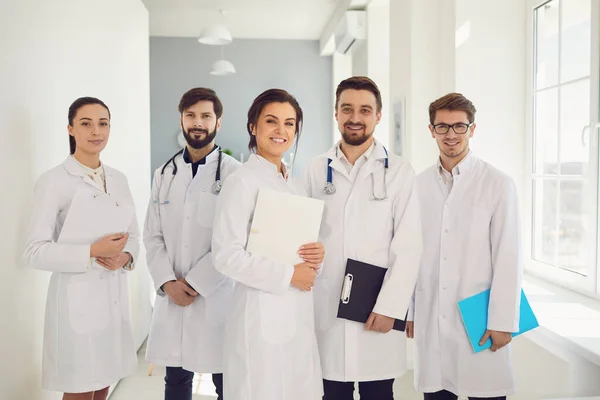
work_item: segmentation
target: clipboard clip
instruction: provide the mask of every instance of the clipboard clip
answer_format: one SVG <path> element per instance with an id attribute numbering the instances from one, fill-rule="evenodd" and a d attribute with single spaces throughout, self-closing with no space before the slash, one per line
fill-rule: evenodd
<path id="1" fill-rule="evenodd" d="M 344 305 L 349 303 L 352 286 L 353 280 L 353 275 L 349 273 L 347 273 L 344 278 L 344 279 L 341 296 L 341 301 Z"/>

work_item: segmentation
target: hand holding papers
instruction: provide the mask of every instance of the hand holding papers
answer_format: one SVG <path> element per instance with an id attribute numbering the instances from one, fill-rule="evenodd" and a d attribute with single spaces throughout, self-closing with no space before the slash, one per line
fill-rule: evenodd
<path id="1" fill-rule="evenodd" d="M 487 329 L 488 311 L 490 291 L 489 289 L 480 293 L 463 300 L 458 303 L 459 308 L 468 337 L 473 349 L 476 353 L 489 348 L 492 346 L 492 340 L 488 339 L 483 345 L 479 345 L 479 342 L 484 335 Z M 523 291 L 521 292 L 519 331 L 511 334 L 514 337 L 540 326 Z"/>
<path id="2" fill-rule="evenodd" d="M 310 243 L 317 242 L 319 233 L 324 205 L 323 201 L 276 191 L 263 189 L 259 192 L 246 250 L 251 253 L 255 253 L 274 260 L 296 265 L 305 262 L 298 254 L 300 246 Z"/>

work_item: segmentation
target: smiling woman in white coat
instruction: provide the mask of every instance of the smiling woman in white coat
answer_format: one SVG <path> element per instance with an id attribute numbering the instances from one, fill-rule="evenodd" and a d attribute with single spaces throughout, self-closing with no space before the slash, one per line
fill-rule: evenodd
<path id="1" fill-rule="evenodd" d="M 409 319 L 415 323 L 408 323 L 407 335 L 415 338 L 418 362 L 415 371 L 415 382 L 418 390 L 425 393 L 425 400 L 456 400 L 458 396 L 467 396 L 471 399 L 504 399 L 515 391 L 510 349 L 511 333 L 518 330 L 522 267 L 518 204 L 515 186 L 510 177 L 472 154 L 469 148 L 469 140 L 475 133 L 475 106 L 459 93 L 451 93 L 430 104 L 430 131 L 440 150 L 438 162 L 418 176 L 417 182 L 421 205 L 424 247 L 429 250 L 424 252 Z M 490 293 L 487 328 L 483 341 L 490 337 L 493 343 L 491 350 L 474 353 L 459 313 L 458 302 L 488 289 Z"/>
<path id="2" fill-rule="evenodd" d="M 324 257 L 324 247 L 318 243 L 306 244 L 300 253 L 305 262 L 294 265 L 279 262 L 245 251 L 259 189 L 269 189 L 297 195 L 305 195 L 301 182 L 296 183 L 288 174 L 281 158 L 300 134 L 302 122 L 302 111 L 295 98 L 283 90 L 271 89 L 257 96 L 249 110 L 247 127 L 250 138 L 249 148 L 256 151 L 244 165 L 228 177 L 218 200 L 212 245 L 216 269 L 237 282 L 225 331 L 224 358 L 224 399 L 230 400 L 316 400 L 322 397 L 321 373 L 314 325 L 312 287 L 318 267 Z"/>
<path id="3" fill-rule="evenodd" d="M 105 400 L 108 394 L 108 387 L 136 370 L 136 356 L 130 320 L 127 274 L 133 267 L 139 248 L 139 232 L 132 198 L 126 177 L 120 172 L 100 163 L 100 153 L 106 146 L 110 131 L 110 113 L 108 107 L 97 98 L 85 97 L 76 100 L 69 108 L 68 128 L 71 153 L 63 163 L 43 174 L 36 183 L 26 246 L 24 253 L 25 263 L 34 268 L 52 272 L 47 298 L 44 330 L 42 387 L 47 390 L 64 392 L 63 400 Z M 71 210 L 77 207 L 77 219 L 81 221 L 81 215 L 90 215 L 90 221 L 114 220 L 125 215 L 132 217 L 127 232 L 105 232 L 105 236 L 86 243 L 82 238 L 89 237 L 94 228 L 72 220 L 65 224 Z M 67 240 L 61 233 L 66 226 L 70 226 Z"/>

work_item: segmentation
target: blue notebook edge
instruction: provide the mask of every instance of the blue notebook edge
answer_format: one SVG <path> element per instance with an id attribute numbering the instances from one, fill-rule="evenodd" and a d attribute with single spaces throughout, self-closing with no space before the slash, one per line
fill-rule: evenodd
<path id="1" fill-rule="evenodd" d="M 481 347 L 478 342 L 484 334 L 487 326 L 489 298 L 490 294 L 490 288 L 458 302 L 459 310 L 467 336 L 475 353 L 482 351 L 491 347 L 492 342 L 489 338 Z M 538 327 L 539 323 L 522 288 L 521 291 L 519 331 L 511 334 L 515 337 Z"/>

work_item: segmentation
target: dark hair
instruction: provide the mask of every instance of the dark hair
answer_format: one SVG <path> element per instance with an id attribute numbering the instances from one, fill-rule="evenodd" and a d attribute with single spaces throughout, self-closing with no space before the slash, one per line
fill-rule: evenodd
<path id="1" fill-rule="evenodd" d="M 200 101 L 210 101 L 213 103 L 213 107 L 215 114 L 217 118 L 221 118 L 223 112 L 223 108 L 222 104 L 215 91 L 211 89 L 205 88 L 193 88 L 186 92 L 182 97 L 179 103 L 178 108 L 180 115 L 188 108 L 192 106 Z"/>
<path id="2" fill-rule="evenodd" d="M 247 130 L 250 136 L 250 141 L 248 146 L 250 150 L 255 149 L 257 145 L 256 138 L 252 133 L 252 127 L 255 127 L 262 111 L 266 105 L 273 103 L 289 103 L 294 109 L 296 113 L 296 147 L 301 133 L 303 118 L 303 114 L 302 110 L 294 96 L 293 96 L 286 91 L 281 89 L 268 89 L 259 95 L 253 102 L 248 112 L 247 126 Z"/>
<path id="3" fill-rule="evenodd" d="M 472 102 L 459 93 L 450 93 L 431 103 L 429 107 L 429 114 L 430 122 L 433 126 L 437 111 L 441 110 L 458 111 L 464 111 L 467 115 L 469 123 L 473 123 L 475 118 L 476 109 Z"/>
<path id="4" fill-rule="evenodd" d="M 102 101 L 96 98 L 92 97 L 82 97 L 75 100 L 70 106 L 68 112 L 68 118 L 69 126 L 73 127 L 73 121 L 77 113 L 80 108 L 86 105 L 91 105 L 95 104 L 99 105 L 103 107 L 107 110 L 109 115 L 109 120 L 111 117 L 110 110 L 106 104 Z M 76 147 L 76 142 L 75 137 L 69 134 L 70 154 L 74 154 Z"/>
<path id="5" fill-rule="evenodd" d="M 355 76 L 346 79 L 340 82 L 336 90 L 336 98 L 335 107 L 337 111 L 337 109 L 340 97 L 342 92 L 349 89 L 360 90 L 365 90 L 369 91 L 374 94 L 376 100 L 377 112 L 381 112 L 382 108 L 382 103 L 381 94 L 377 86 L 374 81 L 369 78 L 365 76 Z"/>

